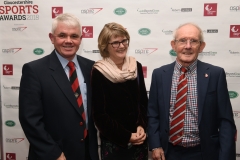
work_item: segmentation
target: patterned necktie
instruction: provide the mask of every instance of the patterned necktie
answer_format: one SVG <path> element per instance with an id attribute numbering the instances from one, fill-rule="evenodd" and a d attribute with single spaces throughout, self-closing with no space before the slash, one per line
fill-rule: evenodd
<path id="1" fill-rule="evenodd" d="M 180 74 L 177 90 L 176 101 L 172 117 L 170 128 L 170 141 L 175 145 L 181 142 L 182 142 L 183 130 L 185 114 L 186 105 L 187 95 L 187 79 L 185 76 L 185 75 L 187 71 L 188 70 L 183 67 L 181 69 L 181 76 Z"/>
<path id="2" fill-rule="evenodd" d="M 69 78 L 71 85 L 72 89 L 77 100 L 78 106 L 82 115 L 82 117 L 84 121 L 85 122 L 80 124 L 84 125 L 84 137 L 85 139 L 87 135 L 86 122 L 86 118 L 83 105 L 82 96 L 80 90 L 79 82 L 78 79 L 75 67 L 74 62 L 70 61 L 67 65 L 68 66 L 70 70 L 69 71 Z"/>

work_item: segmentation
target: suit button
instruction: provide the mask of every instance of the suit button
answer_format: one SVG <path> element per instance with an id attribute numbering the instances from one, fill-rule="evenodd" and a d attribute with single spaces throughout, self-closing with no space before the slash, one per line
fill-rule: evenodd
<path id="1" fill-rule="evenodd" d="M 85 140 L 83 139 L 79 140 L 82 142 Z"/>
<path id="2" fill-rule="evenodd" d="M 84 125 L 83 124 L 83 122 L 80 122 L 80 126 Z"/>

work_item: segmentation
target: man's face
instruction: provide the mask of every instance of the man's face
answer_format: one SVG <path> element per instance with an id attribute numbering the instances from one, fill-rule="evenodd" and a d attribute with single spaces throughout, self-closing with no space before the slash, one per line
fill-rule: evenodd
<path id="1" fill-rule="evenodd" d="M 82 40 L 81 32 L 79 27 L 69 26 L 61 22 L 59 22 L 55 31 L 54 34 L 50 33 L 49 36 L 51 40 L 52 43 L 59 54 L 66 59 L 70 61 L 74 58 L 75 55 L 78 50 Z"/>
<path id="2" fill-rule="evenodd" d="M 203 50 L 205 46 L 205 42 L 200 42 L 200 33 L 198 29 L 194 26 L 190 24 L 183 26 L 177 30 L 176 37 L 176 39 L 172 41 L 171 42 L 172 49 L 177 53 L 177 61 L 182 65 L 186 67 L 193 63 L 197 58 L 199 53 Z"/>

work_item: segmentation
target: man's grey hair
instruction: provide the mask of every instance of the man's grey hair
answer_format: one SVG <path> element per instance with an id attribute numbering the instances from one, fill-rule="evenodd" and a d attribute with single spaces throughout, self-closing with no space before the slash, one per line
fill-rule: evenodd
<path id="1" fill-rule="evenodd" d="M 203 32 L 201 28 L 196 24 L 194 23 L 189 22 L 187 23 L 182 24 L 174 31 L 173 36 L 174 40 L 175 40 L 177 35 L 177 31 L 182 27 L 187 25 L 191 25 L 195 27 L 199 30 L 199 40 L 202 42 L 204 42 Z"/>
<path id="2" fill-rule="evenodd" d="M 82 34 L 81 29 L 81 25 L 79 20 L 76 16 L 69 13 L 64 13 L 59 15 L 55 18 L 54 19 L 52 23 L 52 33 L 53 35 L 55 31 L 59 22 L 63 23 L 69 26 L 78 27 L 80 31 L 80 34 Z"/>

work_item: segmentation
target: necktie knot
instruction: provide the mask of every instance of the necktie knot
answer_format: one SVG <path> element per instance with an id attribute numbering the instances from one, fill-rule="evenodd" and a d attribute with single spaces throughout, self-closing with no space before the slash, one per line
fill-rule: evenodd
<path id="1" fill-rule="evenodd" d="M 184 72 L 184 75 L 188 70 L 184 67 L 182 67 L 181 70 L 181 72 Z"/>
<path id="2" fill-rule="evenodd" d="M 71 61 L 66 65 L 71 69 L 75 68 L 74 62 Z"/>

